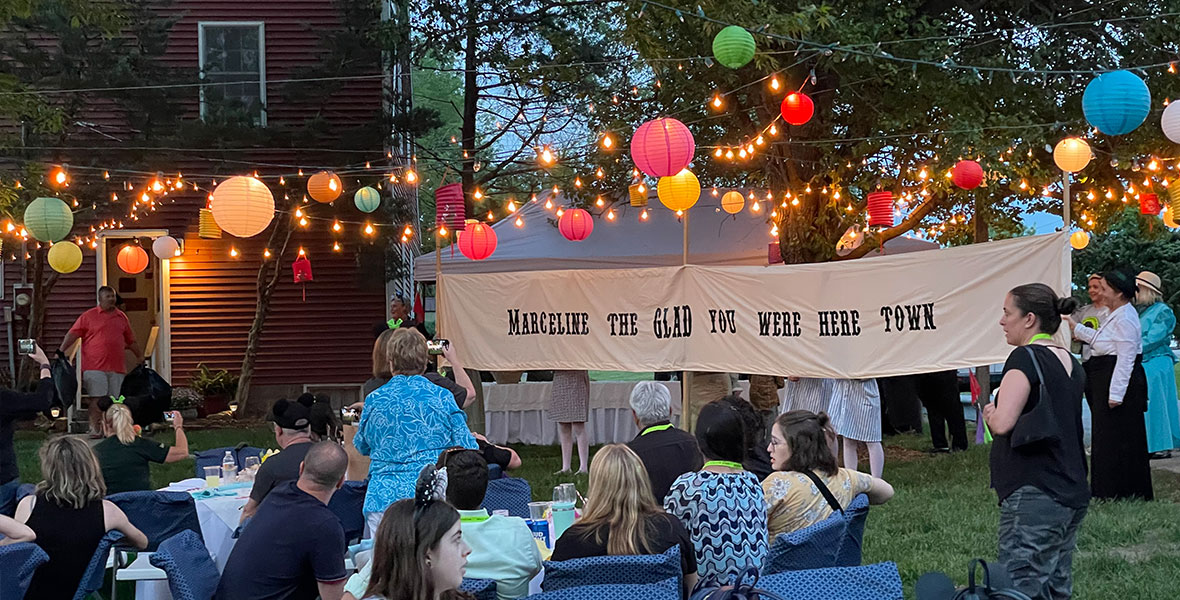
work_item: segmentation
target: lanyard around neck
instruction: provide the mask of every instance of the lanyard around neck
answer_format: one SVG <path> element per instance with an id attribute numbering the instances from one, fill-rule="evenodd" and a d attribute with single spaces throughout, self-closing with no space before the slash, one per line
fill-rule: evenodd
<path id="1" fill-rule="evenodd" d="M 490 515 L 474 515 L 470 516 L 461 516 L 460 523 L 475 523 L 482 522 L 486 521 L 490 519 Z"/>
<path id="2" fill-rule="evenodd" d="M 1029 340 L 1028 344 L 1032 344 L 1040 340 L 1052 340 L 1052 335 L 1044 333 L 1040 333 L 1035 335 Z"/>
<path id="3" fill-rule="evenodd" d="M 712 461 L 704 462 L 703 468 L 707 468 L 711 466 L 717 466 L 724 467 L 740 471 L 744 469 L 741 463 L 719 460 Z"/>
<path id="4" fill-rule="evenodd" d="M 652 432 L 659 431 L 668 430 L 674 426 L 670 423 L 662 425 L 658 425 L 646 428 L 639 434 L 642 436 Z"/>

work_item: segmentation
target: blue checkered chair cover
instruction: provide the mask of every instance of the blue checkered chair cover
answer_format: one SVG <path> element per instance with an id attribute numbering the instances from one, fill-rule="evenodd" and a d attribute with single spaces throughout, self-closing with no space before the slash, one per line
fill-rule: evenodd
<path id="1" fill-rule="evenodd" d="M 183 531 L 178 534 L 163 541 L 149 559 L 150 564 L 167 573 L 169 589 L 174 600 L 212 600 L 220 578 L 217 568 L 200 537 L 191 531 Z"/>
<path id="2" fill-rule="evenodd" d="M 26 542 L 0 546 L 0 579 L 0 598 L 5 599 L 11 598 L 16 599 L 23 599 L 34 573 L 38 568 L 49 560 L 48 555 L 37 544 Z"/>
<path id="3" fill-rule="evenodd" d="M 503 478 L 489 481 L 484 501 L 482 505 L 490 513 L 495 510 L 507 510 L 509 515 L 528 519 L 530 515 L 528 507 L 528 503 L 532 501 L 531 488 L 529 484 L 525 479 L 510 477 Z"/>
<path id="4" fill-rule="evenodd" d="M 107 561 L 110 556 L 113 546 L 123 541 L 124 537 L 122 533 L 113 530 L 107 532 L 100 541 L 83 575 L 73 600 L 83 600 L 88 596 L 102 587 Z"/>
<path id="5" fill-rule="evenodd" d="M 654 583 L 644 584 L 617 584 L 591 585 L 569 588 L 528 596 L 524 600 L 682 600 L 680 582 L 675 577 Z"/>
<path id="6" fill-rule="evenodd" d="M 860 566 L 862 561 L 862 553 L 863 537 L 869 509 L 869 502 L 866 494 L 858 494 L 846 508 L 842 518 L 846 521 L 846 531 L 837 558 L 836 566 L 847 567 Z"/>
<path id="7" fill-rule="evenodd" d="M 364 533 L 366 523 L 363 508 L 368 482 L 364 481 L 346 481 L 343 486 L 333 494 L 327 506 L 339 519 L 344 531 L 346 542 L 350 543 L 361 538 Z"/>
<path id="8" fill-rule="evenodd" d="M 200 451 L 195 454 L 195 476 L 199 478 L 204 478 L 204 467 L 209 466 L 220 466 L 227 450 L 234 458 L 239 471 L 243 468 L 245 459 L 250 456 L 260 457 L 263 449 L 247 446 L 235 451 L 235 447 L 223 447 Z"/>
<path id="9" fill-rule="evenodd" d="M 14 501 L 18 503 L 25 497 L 35 494 L 36 485 L 32 483 L 22 483 L 17 488 Z"/>
<path id="10" fill-rule="evenodd" d="M 761 571 L 763 575 L 792 571 L 823 568 L 839 566 L 839 555 L 847 527 L 847 521 L 837 512 L 830 517 L 806 528 L 777 536 L 771 546 Z"/>
<path id="11" fill-rule="evenodd" d="M 153 552 L 161 542 L 185 530 L 194 531 L 200 538 L 200 523 L 196 511 L 194 498 L 188 493 L 180 492 L 136 491 L 110 495 L 106 498 L 118 506 L 125 513 L 132 524 L 146 535 L 149 541 L 146 551 Z"/>
<path id="12" fill-rule="evenodd" d="M 761 577 L 757 587 L 779 594 L 785 598 L 805 598 L 809 600 L 903 600 L 902 584 L 896 564 L 891 561 L 864 566 L 828 568 L 777 573 Z"/>
<path id="13" fill-rule="evenodd" d="M 544 566 L 545 575 L 541 588 L 547 592 L 582 586 L 614 584 L 652 584 L 672 578 L 679 582 L 682 578 L 681 559 L 679 545 L 674 545 L 663 553 L 650 555 L 622 555 L 589 557 L 560 561 L 545 561 Z"/>
<path id="14" fill-rule="evenodd" d="M 495 580 L 487 579 L 478 579 L 464 578 L 459 588 L 460 591 L 466 592 L 472 594 L 476 600 L 496 600 L 496 584 Z"/>

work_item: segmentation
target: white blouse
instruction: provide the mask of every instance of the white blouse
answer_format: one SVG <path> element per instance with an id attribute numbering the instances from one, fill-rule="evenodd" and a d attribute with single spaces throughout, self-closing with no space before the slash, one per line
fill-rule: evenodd
<path id="1" fill-rule="evenodd" d="M 1110 401 L 1119 404 L 1123 402 L 1134 367 L 1136 358 L 1142 351 L 1142 337 L 1140 320 L 1136 310 L 1132 304 L 1127 303 L 1111 312 L 1097 330 L 1077 323 L 1074 329 L 1074 336 L 1090 345 L 1091 356 L 1117 356 L 1116 365 L 1110 384 L 1109 397 Z"/>

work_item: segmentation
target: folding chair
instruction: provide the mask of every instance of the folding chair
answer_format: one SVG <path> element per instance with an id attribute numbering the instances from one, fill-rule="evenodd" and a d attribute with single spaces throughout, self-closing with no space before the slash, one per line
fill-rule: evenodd
<path id="1" fill-rule="evenodd" d="M 368 482 L 364 481 L 346 481 L 343 486 L 333 494 L 327 506 L 338 517 L 344 530 L 346 543 L 351 543 L 363 536 L 366 523 L 363 508 Z"/>
<path id="2" fill-rule="evenodd" d="M 138 553 L 134 561 L 127 563 L 129 549 L 116 548 L 111 596 L 113 600 L 117 599 L 117 582 L 124 581 L 162 580 L 167 577 L 164 572 L 151 566 L 150 556 L 162 542 L 184 531 L 191 531 L 200 539 L 200 525 L 193 497 L 185 492 L 136 491 L 114 494 L 107 498 L 124 512 L 132 524 L 146 535 L 149 543 L 145 551 Z"/>
<path id="3" fill-rule="evenodd" d="M 459 588 L 460 591 L 466 592 L 472 594 L 476 600 L 496 600 L 496 584 L 495 580 L 487 579 L 476 579 L 464 578 Z"/>
<path id="4" fill-rule="evenodd" d="M 760 574 L 766 575 L 790 571 L 825 568 L 839 566 L 839 556 L 848 527 L 847 522 L 839 513 L 834 513 L 830 517 L 813 525 L 797 531 L 778 535 L 772 543 Z"/>
<path id="5" fill-rule="evenodd" d="M 528 482 L 522 478 L 507 477 L 489 481 L 484 501 L 482 505 L 490 513 L 496 510 L 507 510 L 510 516 L 520 517 L 526 519 L 530 517 L 528 503 L 532 501 L 531 488 Z"/>
<path id="6" fill-rule="evenodd" d="M 529 596 L 524 600 L 678 600 L 682 599 L 680 584 L 674 577 L 659 582 L 647 584 L 614 584 L 592 585 L 562 589 Z"/>
<path id="7" fill-rule="evenodd" d="M 124 540 L 123 534 L 117 531 L 108 531 L 101 539 L 80 581 L 78 589 L 72 600 L 84 600 L 89 596 L 96 593 L 102 586 L 107 564 L 110 559 L 113 547 Z"/>
<path id="8" fill-rule="evenodd" d="M 886 562 L 866 566 L 829 568 L 784 572 L 764 576 L 758 580 L 758 587 L 778 594 L 786 598 L 805 598 L 809 600 L 903 600 L 902 584 L 896 563 Z"/>
<path id="9" fill-rule="evenodd" d="M 36 543 L 23 542 L 8 545 L 0 546 L 0 573 L 4 573 L 0 580 L 0 598 L 10 598 L 17 599 L 24 598 L 36 569 L 50 560 L 48 556 Z"/>
<path id="10" fill-rule="evenodd" d="M 151 555 L 150 560 L 151 565 L 162 570 L 167 576 L 169 589 L 174 600 L 211 600 L 216 592 L 220 576 L 216 566 L 199 536 L 193 532 L 186 530 L 162 542 L 156 552 Z"/>
<path id="11" fill-rule="evenodd" d="M 573 559 L 564 561 L 545 561 L 544 566 L 545 576 L 541 586 L 544 591 L 549 592 L 576 587 L 615 584 L 653 584 L 671 578 L 679 583 L 683 577 L 679 545 L 674 545 L 663 553 L 650 555 L 611 555 Z"/>

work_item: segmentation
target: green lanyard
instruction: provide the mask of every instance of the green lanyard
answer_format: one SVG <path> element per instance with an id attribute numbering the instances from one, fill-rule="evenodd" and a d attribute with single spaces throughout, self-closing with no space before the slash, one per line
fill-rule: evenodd
<path id="1" fill-rule="evenodd" d="M 401 327 L 403 320 L 401 319 L 391 319 L 387 321 L 388 329 L 396 329 Z"/>
<path id="2" fill-rule="evenodd" d="M 707 468 L 711 466 L 717 466 L 729 468 L 736 470 L 744 470 L 742 464 L 736 462 L 719 460 L 712 461 L 704 462 L 703 468 Z"/>
<path id="3" fill-rule="evenodd" d="M 1034 343 L 1040 340 L 1052 340 L 1052 335 L 1044 333 L 1034 335 L 1029 341 L 1028 344 Z"/>
<path id="4" fill-rule="evenodd" d="M 674 426 L 670 423 L 662 425 L 653 426 L 643 430 L 640 435 L 645 435 L 652 432 L 659 431 L 668 430 Z"/>
<path id="5" fill-rule="evenodd" d="M 490 519 L 490 515 L 475 515 L 473 516 L 462 516 L 460 520 L 463 523 L 475 523 L 482 522 L 486 521 Z"/>

